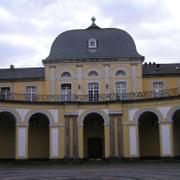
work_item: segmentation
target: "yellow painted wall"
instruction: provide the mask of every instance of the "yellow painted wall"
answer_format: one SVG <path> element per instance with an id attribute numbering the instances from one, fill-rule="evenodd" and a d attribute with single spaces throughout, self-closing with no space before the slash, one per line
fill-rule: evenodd
<path id="1" fill-rule="evenodd" d="M 122 112 L 123 138 L 123 149 L 125 157 L 130 157 L 129 146 L 129 126 L 134 125 L 138 122 L 129 122 L 128 110 L 133 108 L 138 110 L 149 109 L 153 109 L 158 110 L 159 107 L 174 107 L 180 104 L 180 99 L 170 99 L 168 100 L 137 101 L 131 102 L 118 103 L 111 102 L 91 104 L 92 103 L 82 103 L 48 104 L 6 103 L 0 103 L 0 107 L 6 109 L 18 109 L 39 110 L 37 111 L 52 109 L 58 109 L 59 115 L 57 125 L 59 128 L 59 157 L 64 159 L 65 151 L 65 131 L 64 127 L 65 123 L 65 113 L 81 113 L 82 111 L 97 110 L 104 110 L 107 114 L 110 112 Z M 140 62 L 131 61 L 127 61 L 115 62 L 110 63 L 106 62 L 95 62 L 79 63 L 78 65 L 81 65 L 82 69 L 82 85 L 81 89 L 83 95 L 87 94 L 87 86 L 88 82 L 100 82 L 100 93 L 105 95 L 106 89 L 104 73 L 104 66 L 108 65 L 110 69 L 110 93 L 115 93 L 115 81 L 126 81 L 128 84 L 129 92 L 133 92 L 132 67 L 132 65 L 136 64 L 137 80 L 138 84 L 137 91 L 152 91 L 152 80 L 161 81 L 165 82 L 165 88 L 168 89 L 175 88 L 179 86 L 180 77 L 142 77 L 142 68 Z M 73 90 L 73 94 L 78 94 L 77 70 L 77 63 L 63 63 L 59 64 L 54 64 L 55 68 L 55 94 L 59 96 L 60 90 L 60 83 L 72 83 Z M 0 82 L 0 87 L 11 87 L 14 94 L 15 93 L 25 93 L 26 86 L 37 85 L 37 92 L 39 95 L 50 94 L 50 86 L 51 74 L 50 65 L 46 65 L 45 70 L 45 81 L 34 81 Z M 79 137 L 78 141 L 79 147 L 79 157 L 83 158 L 84 151 L 83 131 L 83 127 L 78 126 L 78 133 Z M 108 125 L 104 128 L 105 150 L 105 156 L 108 157 L 110 153 L 109 142 L 109 129 Z M 70 152 L 71 158 L 73 155 L 73 118 L 70 121 Z M 119 69 L 125 70 L 127 74 L 125 77 L 115 77 L 114 73 Z M 118 139 L 117 134 L 117 119 L 115 119 L 115 133 L 115 151 L 117 156 L 118 150 L 117 143 Z M 92 78 L 87 77 L 87 73 L 91 70 L 97 70 L 100 76 L 96 77 Z M 70 71 L 72 74 L 72 78 L 68 79 L 61 79 L 61 74 L 65 71 Z M 33 132 L 28 134 L 33 137 Z M 167 121 L 167 119 L 163 119 L 163 122 Z M 21 122 L 22 127 L 25 122 Z M 34 157 L 33 153 L 29 157 Z M 34 149 L 33 145 L 31 148 Z M 5 153 L 3 156 L 6 157 Z"/>
<path id="2" fill-rule="evenodd" d="M 143 90 L 146 91 L 150 91 L 154 90 L 151 88 L 153 88 L 152 83 L 154 81 L 158 81 L 162 82 L 160 81 L 164 82 L 165 88 L 165 89 L 169 89 L 176 88 L 180 86 L 180 77 L 176 77 L 178 76 L 174 77 L 144 77 L 143 80 Z"/>
<path id="3" fill-rule="evenodd" d="M 101 95 L 106 93 L 105 74 L 105 66 L 108 65 L 109 67 L 110 77 L 109 79 L 110 83 L 109 85 L 110 93 L 115 93 L 115 82 L 118 81 L 126 81 L 128 84 L 128 90 L 129 92 L 133 92 L 132 78 L 131 67 L 131 63 L 136 64 L 136 68 L 138 85 L 138 91 L 142 91 L 142 76 L 141 63 L 137 61 L 138 62 L 132 61 L 121 61 L 117 62 L 112 62 L 114 63 L 106 62 L 97 62 L 75 63 L 67 63 L 55 64 L 52 66 L 56 68 L 54 69 L 55 73 L 55 94 L 58 95 L 60 94 L 60 84 L 66 83 L 70 83 L 72 84 L 73 94 L 78 94 L 78 84 L 77 77 L 78 67 L 81 66 L 82 68 L 82 85 L 81 89 L 82 91 L 82 95 L 86 95 L 87 93 L 87 86 L 88 82 L 99 82 L 100 84 L 100 91 Z M 52 65 L 46 65 L 45 70 L 46 68 L 46 94 L 50 94 L 50 87 L 51 73 L 51 69 Z M 126 71 L 126 76 L 124 77 L 117 77 L 115 76 L 115 72 L 120 69 Z M 98 73 L 98 77 L 88 77 L 88 72 L 92 70 L 96 70 Z M 65 78 L 61 78 L 61 74 L 66 71 L 67 71 L 71 73 L 72 77 L 64 79 Z"/>

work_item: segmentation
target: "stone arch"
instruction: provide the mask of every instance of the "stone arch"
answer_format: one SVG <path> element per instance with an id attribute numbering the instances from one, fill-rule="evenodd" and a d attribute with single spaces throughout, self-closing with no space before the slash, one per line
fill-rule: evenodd
<path id="1" fill-rule="evenodd" d="M 173 119 L 172 118 L 174 113 L 178 110 L 180 110 L 180 106 L 176 106 L 174 107 L 173 107 L 169 110 L 167 114 L 167 118 L 168 122 L 173 122 Z"/>
<path id="2" fill-rule="evenodd" d="M 25 117 L 25 122 L 24 122 L 27 127 L 29 125 L 29 121 L 32 115 L 39 113 L 44 114 L 46 117 L 47 115 L 48 121 L 49 119 L 50 126 L 53 126 L 55 122 L 55 121 L 51 113 L 47 110 L 32 110 L 28 112 Z"/>
<path id="3" fill-rule="evenodd" d="M 180 144 L 179 140 L 180 136 L 180 120 L 179 122 L 180 118 L 180 106 L 174 106 L 176 107 L 172 107 L 169 111 L 167 115 L 167 118 L 168 122 L 172 123 L 173 140 L 173 146 L 174 152 L 174 156 L 179 158 L 180 156 Z"/>
<path id="4" fill-rule="evenodd" d="M 99 76 L 97 71 L 93 70 L 89 72 L 88 75 L 90 77 L 98 77 Z"/>
<path id="5" fill-rule="evenodd" d="M 144 109 L 137 111 L 135 114 L 134 119 L 135 123 L 139 124 L 138 123 L 139 119 L 142 114 L 146 112 L 151 112 L 155 114 L 158 118 L 158 122 L 161 122 L 163 119 L 162 115 L 159 110 L 155 109 Z"/>
<path id="6" fill-rule="evenodd" d="M 63 71 L 61 74 L 61 78 L 71 78 L 72 76 L 71 72 L 67 71 Z"/>
<path id="7" fill-rule="evenodd" d="M 138 126 L 139 153 L 140 158 L 151 158 L 156 159 L 160 157 L 160 139 L 159 122 L 162 121 L 162 115 L 156 110 L 148 109 L 139 112 L 136 117 L 138 119 L 136 119 Z"/>
<path id="8" fill-rule="evenodd" d="M 0 109 L 0 115 L 1 113 L 0 120 L 0 155 L 0 159 L 15 159 L 16 153 L 16 126 L 20 124 L 20 117 L 18 117 L 18 113 L 14 110 L 10 109 Z"/>
<path id="9" fill-rule="evenodd" d="M 103 76 L 102 75 L 101 71 L 97 68 L 95 67 L 89 69 L 85 72 L 85 76 L 89 78 L 95 77 L 93 78 L 95 78 Z M 97 74 L 97 76 L 89 76 L 89 73 L 93 71 L 95 71 Z"/>
<path id="10" fill-rule="evenodd" d="M 62 71 L 57 73 L 58 80 L 60 81 L 61 80 L 66 81 L 67 80 L 71 80 L 74 75 L 74 73 L 72 69 L 68 68 L 64 68 Z M 70 73 L 71 77 L 64 78 L 63 79 L 62 74 L 66 72 Z"/>
<path id="11" fill-rule="evenodd" d="M 50 147 L 50 124 L 52 121 L 50 115 L 44 112 L 40 111 L 37 111 L 29 113 L 28 125 L 28 158 L 31 159 L 49 159 Z"/>
<path id="12" fill-rule="evenodd" d="M 20 125 L 21 123 L 21 119 L 19 114 L 16 110 L 12 109 L 0 109 L 0 113 L 5 112 L 7 112 L 13 115 L 15 119 L 16 123 L 16 125 Z"/>
<path id="13" fill-rule="evenodd" d="M 104 126 L 109 125 L 110 119 L 108 114 L 102 110 L 87 110 L 89 111 L 85 111 L 79 116 L 78 121 L 80 126 L 83 126 L 84 124 L 84 120 L 86 116 L 92 113 L 97 113 L 98 114 L 103 118 L 104 122 Z"/>
<path id="14" fill-rule="evenodd" d="M 127 74 L 128 74 L 126 69 L 122 68 L 118 68 L 120 67 L 116 68 L 113 72 L 113 77 L 121 77 L 122 78 L 127 76 Z M 124 75 L 118 76 L 115 74 L 119 71 L 124 72 Z"/>

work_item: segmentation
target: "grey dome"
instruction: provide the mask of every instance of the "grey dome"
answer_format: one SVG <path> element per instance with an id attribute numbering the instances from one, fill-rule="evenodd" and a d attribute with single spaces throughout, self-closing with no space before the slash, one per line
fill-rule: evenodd
<path id="1" fill-rule="evenodd" d="M 75 60 L 82 59 L 90 59 L 94 58 L 98 59 L 105 58 L 127 58 L 144 59 L 144 57 L 139 54 L 137 52 L 135 43 L 131 36 L 126 32 L 120 29 L 112 28 L 99 28 L 94 22 L 90 27 L 86 29 L 74 30 L 67 31 L 59 35 L 54 41 L 51 48 L 50 55 L 44 60 L 66 60 L 77 59 Z M 97 43 L 97 48 L 95 49 L 89 49 L 88 46 L 88 41 L 91 39 L 95 39 Z"/>

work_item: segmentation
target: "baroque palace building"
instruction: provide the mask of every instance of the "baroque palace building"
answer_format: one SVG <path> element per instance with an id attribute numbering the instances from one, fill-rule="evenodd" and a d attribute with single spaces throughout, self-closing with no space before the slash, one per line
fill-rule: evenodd
<path id="1" fill-rule="evenodd" d="M 16 68 L 12 66 L 8 69 L 0 69 L 0 159 L 14 159 L 18 160 L 37 159 L 108 159 L 115 158 L 119 159 L 138 158 L 157 158 L 176 157 L 180 156 L 180 64 L 167 64 L 143 63 L 144 57 L 137 52 L 134 40 L 128 33 L 120 29 L 112 28 L 100 28 L 95 23 L 95 18 L 92 18 L 92 25 L 86 29 L 66 31 L 59 35 L 53 42 L 49 56 L 42 61 L 45 67 L 29 68 Z"/>

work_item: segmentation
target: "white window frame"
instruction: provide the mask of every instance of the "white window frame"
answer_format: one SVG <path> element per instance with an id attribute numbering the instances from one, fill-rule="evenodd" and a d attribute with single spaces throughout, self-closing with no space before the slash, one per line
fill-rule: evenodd
<path id="1" fill-rule="evenodd" d="M 70 72 L 69 71 L 65 71 L 61 73 L 61 79 L 68 79 L 72 78 L 72 76 Z M 70 75 L 71 76 L 64 76 L 62 75 L 66 73 Z"/>
<path id="2" fill-rule="evenodd" d="M 166 96 L 165 89 L 166 91 L 166 86 L 165 81 L 153 80 L 152 83 L 152 97 L 157 98 Z M 157 90 L 159 89 L 155 90 L 154 88 L 154 84 L 157 83 L 162 83 L 163 85 L 163 89 Z"/>
<path id="3" fill-rule="evenodd" d="M 116 100 L 123 100 L 128 99 L 128 95 L 129 91 L 128 81 L 115 81 L 114 84 L 114 92 L 116 96 Z M 126 92 L 124 93 L 120 93 L 120 95 L 117 91 L 117 83 L 125 83 L 126 85 Z"/>
<path id="4" fill-rule="evenodd" d="M 87 71 L 84 71 L 84 75 L 86 76 L 87 80 L 98 79 L 99 78 L 103 77 L 102 72 L 101 73 L 100 68 L 94 68 L 90 67 Z M 99 76 L 89 76 L 89 73 L 92 71 L 96 71 L 98 75 Z M 95 80 L 95 81 L 96 81 L 97 80 Z"/>
<path id="5" fill-rule="evenodd" d="M 113 77 L 118 78 L 124 78 L 128 77 L 128 74 L 126 69 L 122 68 L 116 68 L 113 72 Z M 125 73 L 125 75 L 121 76 L 116 76 L 116 73 L 119 71 L 124 71 Z"/>
<path id="6" fill-rule="evenodd" d="M 65 83 L 61 83 L 60 86 L 60 101 L 67 102 L 72 100 L 72 96 L 73 92 L 72 94 L 73 90 L 72 87 L 72 83 L 68 82 L 63 82 Z M 66 91 L 62 90 L 62 86 L 64 85 L 70 85 L 71 89 L 70 87 L 70 93 L 68 92 L 68 88 Z"/>
<path id="7" fill-rule="evenodd" d="M 88 42 L 88 48 L 91 49 L 96 49 L 97 47 L 97 40 L 93 38 L 91 39 L 89 39 Z M 93 43 L 94 43 L 94 45 L 90 44 Z"/>
<path id="8" fill-rule="evenodd" d="M 88 96 L 88 101 L 91 102 L 98 102 L 99 100 L 100 90 L 100 86 L 98 82 L 89 82 L 87 85 L 88 94 L 87 92 Z M 94 86 L 92 90 L 91 89 L 92 93 L 90 95 L 90 89 L 89 88 L 90 84 L 94 84 L 95 85 L 96 83 L 98 88 L 96 89 L 98 90 L 94 89 Z M 98 93 L 96 93 L 97 90 Z"/>
<path id="9" fill-rule="evenodd" d="M 1 98 L 4 100 L 9 100 L 10 99 L 11 89 L 10 87 L 6 86 L 2 87 L 1 88 Z M 5 91 L 4 92 L 4 90 L 5 90 Z M 7 90 L 8 90 L 8 91 L 7 92 Z"/>
<path id="10" fill-rule="evenodd" d="M 35 101 L 37 97 L 37 87 L 33 85 L 29 85 L 31 86 L 26 86 L 26 99 L 29 101 Z"/>
<path id="11" fill-rule="evenodd" d="M 88 77 L 98 77 L 100 75 L 98 73 L 96 70 L 92 70 L 88 72 Z M 95 73 L 95 74 L 92 74 L 92 73 Z M 96 74 L 96 75 L 95 74 Z"/>
<path id="12" fill-rule="evenodd" d="M 124 70 L 120 69 L 118 69 L 115 73 L 115 77 L 126 77 L 126 72 Z M 119 73 L 120 71 L 124 73 L 123 75 L 121 74 L 122 75 L 117 75 L 118 71 Z"/>

